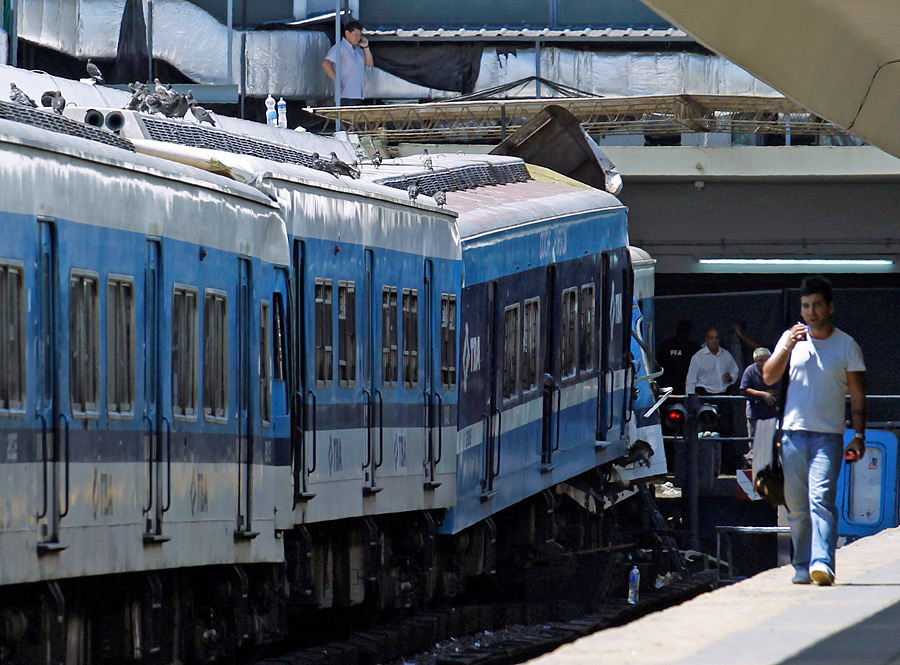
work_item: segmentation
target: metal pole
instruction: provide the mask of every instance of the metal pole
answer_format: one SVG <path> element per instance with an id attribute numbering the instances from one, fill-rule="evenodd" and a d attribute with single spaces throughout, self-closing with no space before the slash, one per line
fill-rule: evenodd
<path id="1" fill-rule="evenodd" d="M 227 57 L 226 70 L 227 83 L 230 84 L 233 82 L 233 29 L 234 28 L 233 21 L 234 18 L 233 13 L 233 4 L 234 0 L 226 0 L 227 17 L 228 37 L 226 57 Z"/>
<path id="2" fill-rule="evenodd" d="M 539 39 L 535 43 L 535 74 L 538 79 L 541 77 L 541 43 Z M 536 80 L 536 96 L 539 100 L 541 97 L 541 89 L 539 80 Z"/>
<path id="3" fill-rule="evenodd" d="M 341 57 L 343 33 L 341 19 L 341 0 L 335 0 L 335 41 L 336 47 L 335 76 L 335 89 L 334 93 L 335 105 L 338 109 L 341 105 Z M 340 131 L 340 112 L 338 112 L 338 118 L 335 122 L 335 131 Z"/>
<path id="4" fill-rule="evenodd" d="M 153 4 L 152 0 L 148 0 L 147 41 L 148 63 L 148 83 L 152 83 L 154 79 L 153 70 Z"/>
<path id="5" fill-rule="evenodd" d="M 19 0 L 12 0 L 11 11 L 11 23 L 9 35 L 10 43 L 9 62 L 12 67 L 18 67 L 18 62 L 17 54 L 18 48 L 18 20 L 19 12 L 18 10 Z"/>
<path id="6" fill-rule="evenodd" d="M 687 494 L 688 498 L 689 528 L 692 549 L 699 550 L 699 450 L 697 413 L 698 405 L 696 396 L 690 396 L 686 401 L 687 421 L 685 425 L 685 443 L 687 448 L 688 462 L 687 476 L 689 485 Z"/>
<path id="7" fill-rule="evenodd" d="M 246 58 L 247 9 L 247 0 L 242 0 L 242 10 L 241 23 L 242 29 L 241 33 L 240 76 L 241 76 L 239 98 L 240 96 L 240 116 L 243 120 L 245 117 L 246 86 L 247 67 Z"/>

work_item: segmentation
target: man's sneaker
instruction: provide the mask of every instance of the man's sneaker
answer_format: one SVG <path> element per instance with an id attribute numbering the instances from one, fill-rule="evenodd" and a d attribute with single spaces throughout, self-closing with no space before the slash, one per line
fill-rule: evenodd
<path id="1" fill-rule="evenodd" d="M 802 585 L 810 584 L 812 580 L 810 575 L 807 570 L 798 570 L 795 574 L 791 580 L 793 584 L 797 584 Z"/>
<path id="2" fill-rule="evenodd" d="M 824 564 L 815 564 L 810 571 L 810 576 L 815 583 L 819 586 L 831 586 L 834 581 L 834 573 Z"/>

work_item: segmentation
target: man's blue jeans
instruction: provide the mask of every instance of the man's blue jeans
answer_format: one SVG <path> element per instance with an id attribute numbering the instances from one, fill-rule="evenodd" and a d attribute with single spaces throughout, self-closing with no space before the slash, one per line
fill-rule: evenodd
<path id="1" fill-rule="evenodd" d="M 792 430 L 783 432 L 782 443 L 782 456 L 785 478 L 785 497 L 794 552 L 792 562 L 797 571 L 807 571 L 812 564 L 825 564 L 833 573 L 835 565 L 838 513 L 836 503 L 837 483 L 842 461 L 843 439 L 842 434 Z"/>

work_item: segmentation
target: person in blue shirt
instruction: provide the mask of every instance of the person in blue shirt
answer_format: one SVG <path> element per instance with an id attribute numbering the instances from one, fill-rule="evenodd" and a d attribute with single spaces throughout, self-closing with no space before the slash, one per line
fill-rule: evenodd
<path id="1" fill-rule="evenodd" d="M 771 352 L 766 347 L 757 347 L 753 353 L 753 363 L 744 370 L 740 385 L 741 392 L 747 399 L 746 411 L 748 434 L 751 438 L 755 435 L 757 421 L 777 417 L 777 397 L 780 391 L 780 380 L 771 386 L 766 384 L 762 376 L 762 369 L 766 361 L 771 356 Z"/>
<path id="2" fill-rule="evenodd" d="M 337 76 L 336 67 L 338 46 L 340 47 L 341 106 L 350 106 L 362 104 L 365 97 L 365 81 L 366 67 L 372 67 L 374 62 L 367 38 L 362 35 L 362 25 L 359 21 L 351 20 L 344 26 L 343 38 L 339 44 L 335 44 L 327 53 L 322 63 L 323 68 L 328 76 L 336 83 Z"/>

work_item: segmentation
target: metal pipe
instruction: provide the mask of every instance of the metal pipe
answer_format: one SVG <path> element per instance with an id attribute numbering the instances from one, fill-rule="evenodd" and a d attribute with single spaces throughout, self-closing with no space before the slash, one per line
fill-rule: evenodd
<path id="1" fill-rule="evenodd" d="M 535 82 L 536 90 L 536 96 L 539 100 L 541 97 L 541 86 L 540 82 L 541 74 L 541 43 L 539 39 L 535 43 L 535 74 L 537 78 Z"/>
<path id="2" fill-rule="evenodd" d="M 147 29 L 147 41 L 148 63 L 148 83 L 152 82 L 154 78 L 153 69 L 153 0 L 148 0 Z"/>
<path id="3" fill-rule="evenodd" d="M 335 40 L 336 50 L 335 73 L 335 89 L 334 94 L 335 102 L 335 106 L 339 109 L 341 105 L 341 55 L 343 34 L 341 20 L 341 0 L 335 0 Z M 338 115 L 335 121 L 335 131 L 340 131 L 340 113 L 338 110 Z"/>
<path id="4" fill-rule="evenodd" d="M 233 30 L 234 8 L 233 6 L 234 0 L 226 0 L 227 19 L 228 37 L 226 55 L 227 58 L 226 69 L 227 84 L 231 84 L 233 81 Z"/>

